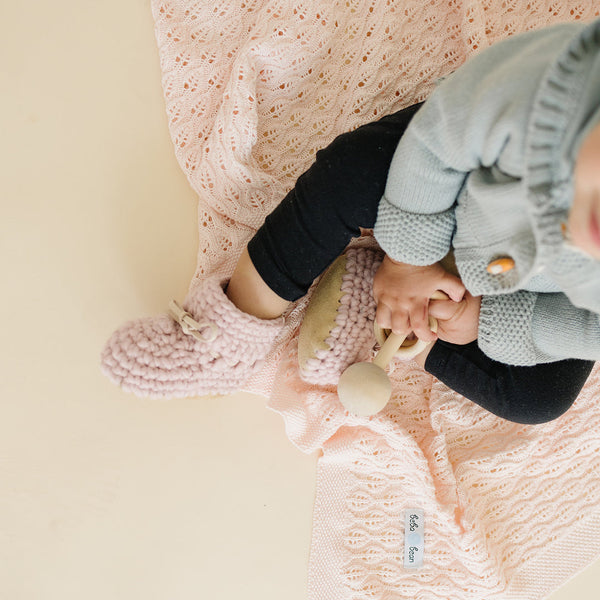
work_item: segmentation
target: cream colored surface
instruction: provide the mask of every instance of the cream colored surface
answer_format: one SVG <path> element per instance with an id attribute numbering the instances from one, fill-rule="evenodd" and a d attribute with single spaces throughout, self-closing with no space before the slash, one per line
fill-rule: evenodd
<path id="1" fill-rule="evenodd" d="M 15 600 L 92 600 L 301 599 L 305 597 L 316 457 L 303 455 L 288 443 L 280 417 L 266 409 L 264 398 L 240 394 L 225 398 L 153 402 L 126 395 L 100 376 L 98 355 L 107 336 L 126 319 L 164 311 L 171 296 L 182 300 L 193 272 L 196 252 L 196 199 L 175 161 L 166 125 L 149 2 L 38 1 L 0 4 L 0 74 L 0 180 L 3 184 L 0 229 L 2 340 L 0 357 L 0 597 Z M 597 598 L 600 569 L 598 562 L 554 595 L 552 600 Z"/>

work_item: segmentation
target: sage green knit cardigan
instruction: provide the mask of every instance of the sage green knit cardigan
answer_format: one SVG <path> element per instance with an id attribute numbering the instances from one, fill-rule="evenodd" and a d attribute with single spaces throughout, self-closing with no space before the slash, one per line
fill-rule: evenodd
<path id="1" fill-rule="evenodd" d="M 393 157 L 384 196 L 380 203 L 374 234 L 384 251 L 394 260 L 419 265 L 433 264 L 453 249 L 459 273 L 467 289 L 474 295 L 483 295 L 477 343 L 488 356 L 509 364 L 528 365 L 568 358 L 600 359 L 600 263 L 568 244 L 562 231 L 573 199 L 573 172 L 576 155 L 583 138 L 600 120 L 600 19 L 588 24 L 568 23 L 511 37 L 477 54 L 440 83 L 411 122 Z M 514 260 L 514 268 L 498 275 L 487 272 L 488 263 L 504 256 Z"/>

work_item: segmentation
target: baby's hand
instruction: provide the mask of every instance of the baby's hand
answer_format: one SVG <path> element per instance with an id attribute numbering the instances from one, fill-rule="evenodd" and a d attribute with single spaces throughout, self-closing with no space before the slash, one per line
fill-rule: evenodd
<path id="1" fill-rule="evenodd" d="M 390 329 L 398 335 L 407 335 L 412 331 L 420 339 L 427 342 L 434 341 L 437 336 L 429 329 L 428 309 L 431 296 L 437 290 L 444 291 L 454 302 L 460 302 L 466 290 L 460 279 L 446 272 L 442 266 L 438 264 L 427 266 L 414 266 L 394 261 L 386 255 L 373 280 L 373 295 L 377 304 L 376 321 L 382 329 Z"/>
<path id="2" fill-rule="evenodd" d="M 448 300 L 431 300 L 429 307 L 429 314 L 438 320 L 438 337 L 443 340 L 455 344 L 464 345 L 476 340 L 478 336 L 478 329 L 481 300 L 480 296 L 474 297 L 466 290 L 463 300 L 458 303 Z"/>

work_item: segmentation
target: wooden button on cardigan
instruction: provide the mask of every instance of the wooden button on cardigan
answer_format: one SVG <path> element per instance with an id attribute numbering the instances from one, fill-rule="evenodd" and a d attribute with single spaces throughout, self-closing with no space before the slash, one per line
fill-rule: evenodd
<path id="1" fill-rule="evenodd" d="M 509 257 L 503 257 L 490 262 L 487 266 L 486 269 L 488 273 L 495 275 L 503 273 L 509 271 L 514 268 L 515 264 L 514 260 Z"/>

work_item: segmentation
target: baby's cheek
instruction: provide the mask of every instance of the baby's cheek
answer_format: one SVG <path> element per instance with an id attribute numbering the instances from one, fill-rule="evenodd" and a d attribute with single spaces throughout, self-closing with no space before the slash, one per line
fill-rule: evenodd
<path id="1" fill-rule="evenodd" d="M 600 123 L 591 130 L 584 140 L 579 150 L 575 163 L 575 178 L 576 190 L 584 194 L 596 192 L 600 192 Z"/>
<path id="2" fill-rule="evenodd" d="M 600 260 L 600 208 L 595 206 L 591 197 L 582 194 L 575 197 L 569 214 L 567 230 L 563 231 L 567 243 L 587 256 Z"/>

